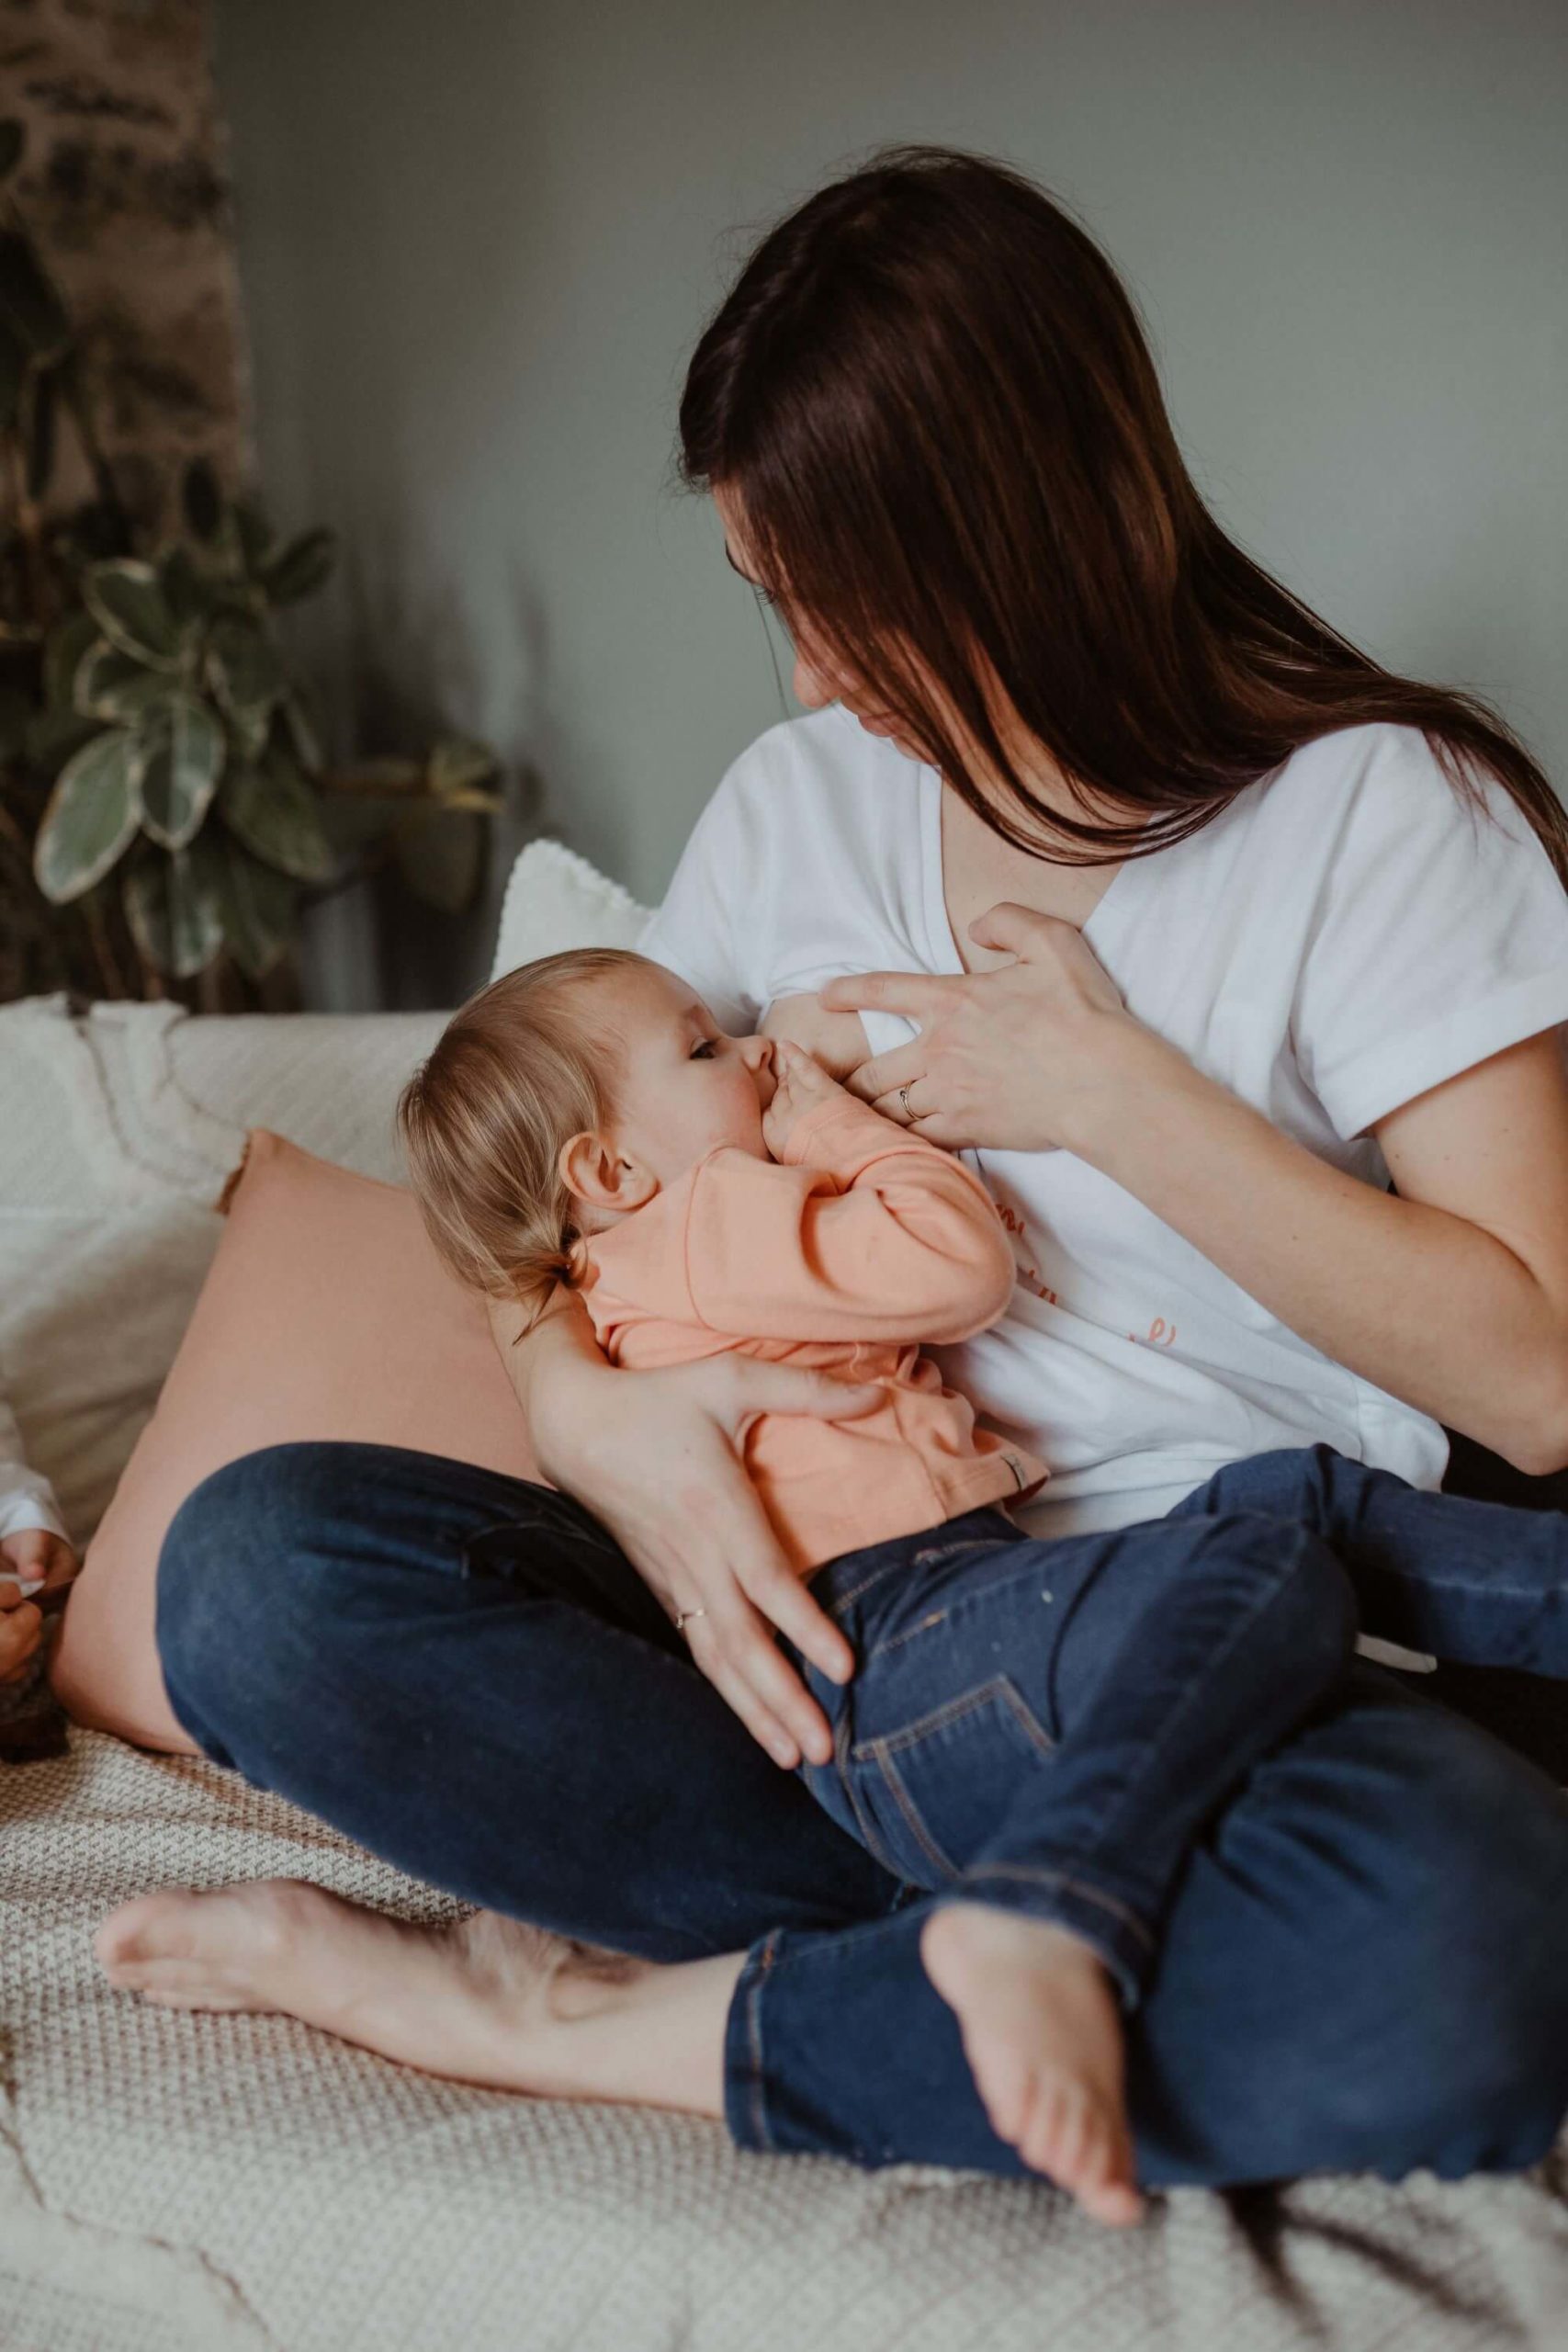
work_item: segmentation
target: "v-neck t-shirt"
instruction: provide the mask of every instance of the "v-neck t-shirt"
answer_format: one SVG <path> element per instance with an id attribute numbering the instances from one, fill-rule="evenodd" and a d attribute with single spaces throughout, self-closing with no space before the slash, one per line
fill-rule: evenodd
<path id="1" fill-rule="evenodd" d="M 1392 1110 L 1480 1061 L 1568 1019 L 1568 900 L 1542 846 L 1503 788 L 1483 779 L 1479 811 L 1457 796 L 1418 729 L 1377 724 L 1320 737 L 1239 794 L 1197 835 L 1119 867 L 1081 930 L 1132 1013 L 1322 1159 L 1380 1188 L 1389 1177 L 1371 1126 Z M 1040 1534 L 1090 1532 L 1162 1514 L 1225 1463 L 1274 1448 L 1323 1442 L 1431 1489 L 1446 1469 L 1447 1442 L 1437 1422 L 1334 1362 L 1292 1331 L 1124 1189 L 1071 1152 L 977 1150 L 962 1155 L 991 1194 L 1012 1240 L 1019 1278 L 1005 1317 L 973 1340 L 931 1352 L 988 1426 L 1045 1458 L 1054 1476 L 1042 1498 L 1019 1515 Z M 753 1029 L 775 997 L 818 990 L 832 978 L 873 968 L 962 974 L 942 891 L 941 778 L 834 707 L 771 729 L 734 764 L 698 823 L 642 950 L 682 975 L 733 1034 Z M 863 1014 L 871 1050 L 882 1053 L 916 1033 L 898 1015 Z"/>

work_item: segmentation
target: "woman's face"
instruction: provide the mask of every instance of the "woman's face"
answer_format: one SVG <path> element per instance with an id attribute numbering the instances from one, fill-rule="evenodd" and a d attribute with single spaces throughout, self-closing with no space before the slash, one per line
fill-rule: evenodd
<path id="1" fill-rule="evenodd" d="M 900 737 L 891 715 L 878 704 L 873 688 L 835 659 L 830 649 L 816 639 L 800 615 L 791 614 L 786 621 L 795 653 L 792 685 L 796 701 L 813 711 L 837 702 L 849 711 L 867 733 L 891 741 L 908 758 L 919 759 L 922 753 Z M 773 604 L 784 618 L 783 610 L 754 571 L 748 547 L 743 516 L 736 496 L 720 486 L 714 490 L 715 503 L 725 527 L 727 554 L 733 569 Z"/>

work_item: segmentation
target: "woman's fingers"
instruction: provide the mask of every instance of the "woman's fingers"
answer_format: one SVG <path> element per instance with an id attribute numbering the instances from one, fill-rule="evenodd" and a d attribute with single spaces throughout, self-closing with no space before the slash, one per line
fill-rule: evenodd
<path id="1" fill-rule="evenodd" d="M 924 1023 L 933 1018 L 945 1008 L 953 989 L 964 985 L 964 981 L 921 973 L 881 971 L 839 978 L 829 982 L 820 994 L 826 1009 L 841 1012 L 877 1009 L 905 1013 Z"/>
<path id="2" fill-rule="evenodd" d="M 867 1102 L 876 1103 L 880 1098 L 895 1095 L 899 1085 L 911 1084 L 926 1072 L 929 1046 L 923 1036 L 862 1063 L 845 1082 L 847 1090 Z"/>
<path id="3" fill-rule="evenodd" d="M 751 1579 L 747 1588 L 749 1598 L 764 1617 L 831 1680 L 845 1684 L 852 1676 L 855 1657 L 846 1638 L 812 1595 L 805 1582 L 787 1566 L 780 1565 Z"/>
<path id="4" fill-rule="evenodd" d="M 969 924 L 968 934 L 974 943 L 998 952 L 1014 954 L 1022 961 L 1043 954 L 1058 943 L 1063 933 L 1076 933 L 1074 925 L 1014 902 L 998 902 Z"/>
<path id="5" fill-rule="evenodd" d="M 716 1371 L 723 1377 L 728 1392 L 719 1409 L 730 1419 L 732 1436 L 738 1439 L 750 1421 L 761 1413 L 809 1415 L 820 1419 L 856 1419 L 876 1407 L 885 1394 L 878 1383 L 847 1384 L 826 1373 L 733 1356 L 713 1360 Z M 752 1494 L 748 1483 L 742 1482 L 746 1494 Z"/>
<path id="6" fill-rule="evenodd" d="M 794 1770 L 803 1753 L 815 1761 L 827 1762 L 831 1757 L 831 1738 L 826 1720 L 796 1674 L 776 1649 L 767 1623 L 735 1586 L 713 1592 L 703 1614 L 682 1628 L 695 1663 L 783 1767 Z"/>

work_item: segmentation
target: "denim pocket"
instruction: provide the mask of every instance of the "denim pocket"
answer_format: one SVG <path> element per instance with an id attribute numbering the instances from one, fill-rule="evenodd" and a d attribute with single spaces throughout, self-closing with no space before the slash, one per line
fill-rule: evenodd
<path id="1" fill-rule="evenodd" d="M 842 1769 L 867 1840 L 886 1866 L 930 1889 L 951 1882 L 993 1842 L 1021 1795 L 1025 1774 L 1049 1770 L 1053 1740 L 1012 1679 L 999 1674 L 902 1727 L 849 1746 Z"/>

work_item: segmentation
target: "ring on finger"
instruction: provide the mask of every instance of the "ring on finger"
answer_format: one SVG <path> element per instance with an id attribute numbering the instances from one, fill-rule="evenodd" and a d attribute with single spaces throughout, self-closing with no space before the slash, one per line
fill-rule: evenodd
<path id="1" fill-rule="evenodd" d="M 674 1627 L 678 1634 L 682 1632 L 689 1623 L 697 1619 L 705 1617 L 708 1613 L 704 1606 L 677 1612 L 674 1619 Z"/>
<path id="2" fill-rule="evenodd" d="M 898 1099 L 905 1117 L 910 1124 L 914 1123 L 917 1114 L 913 1113 L 908 1101 L 909 1088 L 916 1081 L 910 1081 L 897 1088 Z"/>

